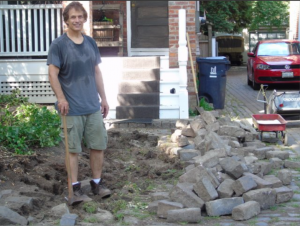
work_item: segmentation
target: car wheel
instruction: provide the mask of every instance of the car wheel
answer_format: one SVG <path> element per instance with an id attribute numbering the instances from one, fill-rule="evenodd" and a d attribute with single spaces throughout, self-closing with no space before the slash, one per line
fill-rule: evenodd
<path id="1" fill-rule="evenodd" d="M 252 79 L 253 78 L 252 82 L 252 86 L 253 90 L 259 90 L 260 86 L 260 84 L 255 82 L 255 78 L 254 71 L 252 71 L 252 77 L 253 75 Z"/>

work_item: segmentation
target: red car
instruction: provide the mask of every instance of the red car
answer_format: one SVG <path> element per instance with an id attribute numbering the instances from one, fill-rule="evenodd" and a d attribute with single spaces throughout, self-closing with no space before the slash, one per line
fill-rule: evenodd
<path id="1" fill-rule="evenodd" d="M 261 84 L 273 84 L 292 83 L 296 83 L 300 84 L 300 42 L 293 40 L 265 40 L 263 41 L 259 41 L 254 48 L 253 51 L 248 53 L 247 74 L 248 85 L 251 86 L 255 90 L 259 89 Z"/>

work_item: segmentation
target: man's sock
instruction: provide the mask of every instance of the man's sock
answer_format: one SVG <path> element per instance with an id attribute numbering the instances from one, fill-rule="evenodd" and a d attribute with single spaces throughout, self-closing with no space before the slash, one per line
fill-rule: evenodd
<path id="1" fill-rule="evenodd" d="M 93 179 L 93 181 L 97 184 L 99 184 L 101 180 L 101 178 L 97 178 L 99 179 Z"/>

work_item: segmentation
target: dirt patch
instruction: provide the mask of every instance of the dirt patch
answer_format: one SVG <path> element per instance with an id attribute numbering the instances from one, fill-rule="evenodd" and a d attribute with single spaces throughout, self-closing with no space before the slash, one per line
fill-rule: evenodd
<path id="1" fill-rule="evenodd" d="M 141 206 L 137 209 L 143 209 L 150 200 L 149 194 L 154 191 L 163 190 L 168 190 L 167 184 L 174 184 L 182 173 L 184 167 L 176 157 L 169 156 L 157 149 L 158 135 L 143 133 L 137 130 L 133 131 L 108 130 L 109 140 L 108 147 L 105 153 L 105 160 L 102 176 L 108 188 L 112 190 L 113 194 L 111 198 L 104 200 L 100 200 L 95 196 L 91 197 L 97 204 L 99 208 L 107 210 L 114 214 L 118 221 L 125 215 L 117 215 L 118 211 L 123 211 L 127 208 L 121 205 L 125 201 L 127 204 L 132 201 L 132 205 Z M 64 198 L 67 194 L 67 175 L 64 162 L 65 157 L 64 146 L 61 142 L 58 147 L 35 149 L 35 154 L 31 156 L 15 156 L 11 153 L 5 150 L 1 150 L 0 163 L 0 191 L 12 189 L 11 190 L 20 192 L 25 191 L 31 188 L 38 193 L 44 194 L 33 202 L 34 207 L 29 210 L 25 208 L 12 208 L 25 217 L 31 216 L 35 218 L 35 221 L 44 222 L 48 222 L 54 220 L 49 212 L 51 208 L 65 202 Z M 79 161 L 79 181 L 91 179 L 91 171 L 89 165 L 89 152 L 83 145 L 83 152 L 80 156 Z M 73 213 L 77 213 L 79 217 L 79 221 L 84 220 L 87 214 L 81 204 L 69 210 Z"/>

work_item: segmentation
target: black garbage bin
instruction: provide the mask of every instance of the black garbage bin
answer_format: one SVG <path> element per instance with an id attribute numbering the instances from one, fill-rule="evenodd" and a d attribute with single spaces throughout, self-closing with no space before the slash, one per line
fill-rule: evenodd
<path id="1" fill-rule="evenodd" d="M 206 101 L 210 103 L 213 103 L 214 109 L 223 109 L 225 102 L 226 80 L 226 73 L 230 67 L 230 61 L 225 57 L 204 57 L 206 58 L 197 57 L 196 60 L 198 65 L 199 71 L 198 77 L 199 83 L 199 91 L 198 89 L 199 100 L 204 97 Z"/>

